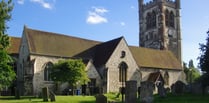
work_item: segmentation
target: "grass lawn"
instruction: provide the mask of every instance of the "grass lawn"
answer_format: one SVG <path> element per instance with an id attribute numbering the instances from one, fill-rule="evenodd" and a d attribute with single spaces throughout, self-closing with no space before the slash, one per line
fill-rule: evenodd
<path id="1" fill-rule="evenodd" d="M 174 95 L 169 94 L 166 98 L 160 98 L 160 97 L 156 95 L 154 99 L 154 103 L 209 103 L 209 95 L 193 95 L 189 94 L 179 95 Z"/>
<path id="2" fill-rule="evenodd" d="M 95 103 L 95 97 L 93 96 L 56 96 L 56 102 L 52 102 L 55 103 Z M 43 99 L 31 97 L 21 97 L 21 99 L 14 99 L 14 97 L 8 96 L 1 96 L 0 99 L 0 103 L 45 103 L 47 102 L 43 102 Z"/>
<path id="3" fill-rule="evenodd" d="M 155 95 L 154 98 L 154 103 L 209 103 L 209 95 L 190 95 L 192 94 L 179 95 L 177 96 L 169 94 L 166 98 L 160 98 L 159 96 Z M 53 103 L 95 103 L 95 97 L 93 96 L 56 96 L 56 102 Z M 0 103 L 46 103 L 47 102 L 42 102 L 43 100 L 43 99 L 31 97 L 20 97 L 22 98 L 18 100 L 13 97 L 9 96 L 0 96 Z M 105 95 L 107 96 L 109 101 L 116 101 L 118 102 L 116 103 L 121 103 L 117 101 L 119 101 L 121 100 L 121 94 L 119 99 L 118 97 L 117 99 L 117 94 L 109 94 Z"/>

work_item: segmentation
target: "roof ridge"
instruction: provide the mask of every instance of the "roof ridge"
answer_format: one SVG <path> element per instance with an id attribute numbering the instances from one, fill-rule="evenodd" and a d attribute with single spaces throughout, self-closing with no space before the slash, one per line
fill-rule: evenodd
<path id="1" fill-rule="evenodd" d="M 44 33 L 42 34 L 47 34 L 45 33 L 52 35 L 60 36 L 61 38 L 61 36 L 70 38 L 79 39 L 87 41 L 94 42 L 103 43 L 100 41 L 92 40 L 78 37 L 74 36 L 72 36 L 69 34 L 70 35 L 66 34 L 58 33 L 54 32 L 44 31 L 36 29 L 32 29 L 32 28 L 25 27 L 24 29 L 29 30 L 40 32 Z"/>
<path id="2" fill-rule="evenodd" d="M 107 43 L 119 41 L 124 38 L 122 37 L 124 36 L 122 36 L 117 38 L 104 42 L 103 41 L 101 45 L 103 45 Z M 99 45 L 100 45 L 100 44 L 99 43 Z"/>

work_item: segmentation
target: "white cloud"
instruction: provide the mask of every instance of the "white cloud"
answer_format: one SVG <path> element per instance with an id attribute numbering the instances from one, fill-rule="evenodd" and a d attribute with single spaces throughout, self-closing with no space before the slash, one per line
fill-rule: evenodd
<path id="1" fill-rule="evenodd" d="M 122 26 L 125 26 L 126 25 L 125 22 L 120 22 L 121 27 Z"/>
<path id="2" fill-rule="evenodd" d="M 134 9 L 135 9 L 135 6 L 132 6 L 129 8 Z"/>
<path id="3" fill-rule="evenodd" d="M 17 3 L 20 4 L 24 4 L 24 0 L 17 0 Z"/>
<path id="4" fill-rule="evenodd" d="M 107 23 L 108 22 L 107 18 L 104 17 L 104 14 L 108 12 L 108 10 L 104 8 L 102 8 L 92 7 L 93 10 L 91 11 L 89 11 L 88 16 L 86 22 L 89 24 L 96 24 Z"/>
<path id="5" fill-rule="evenodd" d="M 100 15 L 94 12 L 89 12 L 89 15 L 87 19 L 87 23 L 92 24 L 98 24 L 102 23 L 106 23 L 109 21 L 104 17 L 103 17 Z"/>
<path id="6" fill-rule="evenodd" d="M 40 4 L 41 6 L 47 9 L 52 9 L 54 4 L 56 1 L 54 0 L 48 0 L 48 2 L 45 0 L 29 0 L 32 2 Z"/>
<path id="7" fill-rule="evenodd" d="M 104 13 L 108 12 L 108 10 L 104 8 L 102 8 L 92 7 L 96 13 L 100 14 L 104 14 Z"/>

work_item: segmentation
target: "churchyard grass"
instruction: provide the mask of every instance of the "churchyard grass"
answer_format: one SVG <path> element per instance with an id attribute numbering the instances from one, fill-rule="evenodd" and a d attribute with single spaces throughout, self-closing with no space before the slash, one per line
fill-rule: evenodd
<path id="1" fill-rule="evenodd" d="M 168 94 L 167 97 L 163 98 L 161 98 L 157 95 L 154 96 L 154 103 L 209 103 L 209 95 L 196 95 L 192 94 L 176 95 Z"/>
<path id="2" fill-rule="evenodd" d="M 155 95 L 154 98 L 154 103 L 209 103 L 209 95 L 190 95 L 192 94 L 176 95 L 168 94 L 167 97 L 163 98 L 158 97 L 160 96 Z M 56 96 L 56 102 L 52 102 L 55 103 L 95 103 L 95 97 L 93 96 Z M 21 99 L 15 99 L 14 96 L 0 96 L 0 103 L 45 103 L 47 102 L 43 102 L 43 99 L 32 97 L 21 97 Z M 119 103 L 121 102 L 117 102 L 121 100 L 121 94 L 118 99 L 118 94 L 116 93 L 108 93 L 110 94 L 105 94 L 108 98 L 109 101 L 118 101 L 116 102 Z"/>
<path id="3" fill-rule="evenodd" d="M 56 102 L 51 102 L 54 103 L 95 103 L 95 97 L 93 96 L 56 96 Z M 21 99 L 15 99 L 14 96 L 0 96 L 0 103 L 46 103 L 48 102 L 43 102 L 43 99 L 42 98 L 28 97 L 21 97 Z M 50 103 L 50 100 L 49 101 Z"/>

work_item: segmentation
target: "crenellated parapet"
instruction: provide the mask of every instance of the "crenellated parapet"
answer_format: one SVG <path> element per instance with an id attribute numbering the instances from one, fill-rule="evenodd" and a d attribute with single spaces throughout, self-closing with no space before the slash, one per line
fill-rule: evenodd
<path id="1" fill-rule="evenodd" d="M 158 2 L 158 0 L 151 0 L 151 1 L 144 3 L 143 6 L 144 9 L 148 9 L 154 7 Z"/>
<path id="2" fill-rule="evenodd" d="M 153 7 L 160 3 L 164 3 L 165 6 L 166 4 L 166 6 L 174 8 L 179 7 L 177 1 L 180 1 L 178 0 L 151 0 L 147 2 L 140 6 L 143 6 L 143 9 L 148 9 Z"/>
<path id="3" fill-rule="evenodd" d="M 165 5 L 169 7 L 175 8 L 176 6 L 176 2 L 173 0 L 165 0 Z"/>

